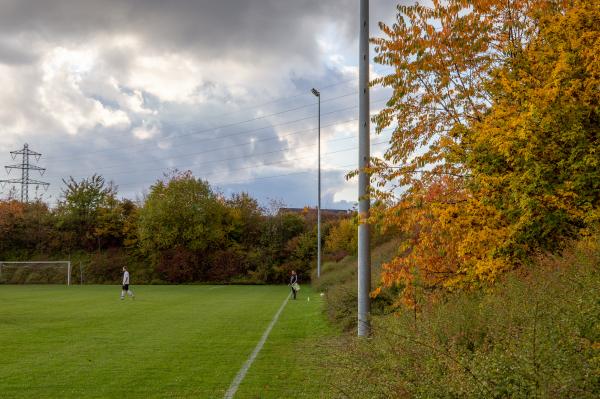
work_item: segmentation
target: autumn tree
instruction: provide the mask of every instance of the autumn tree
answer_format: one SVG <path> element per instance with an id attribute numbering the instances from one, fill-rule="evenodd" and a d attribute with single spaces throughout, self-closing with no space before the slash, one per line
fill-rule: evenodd
<path id="1" fill-rule="evenodd" d="M 14 247 L 15 235 L 19 220 L 22 219 L 25 212 L 25 204 L 19 201 L 13 200 L 7 200 L 5 201 L 0 201 L 0 254 L 4 254 L 9 249 Z"/>
<path id="2" fill-rule="evenodd" d="M 356 233 L 357 227 L 357 222 L 356 218 L 347 218 L 341 220 L 332 226 L 326 238 L 325 245 L 325 250 L 330 253 L 336 253 L 340 252 L 346 255 L 350 254 L 354 256 L 357 252 L 358 244 L 358 238 Z"/>
<path id="3" fill-rule="evenodd" d="M 585 233 L 600 219 L 600 105 L 600 64 L 598 56 L 600 49 L 600 6 L 591 2 L 577 1 L 560 13 L 554 12 L 542 12 L 537 21 L 537 32 L 520 54 L 507 67 L 496 69 L 489 87 L 494 105 L 482 121 L 475 124 L 462 135 L 462 160 L 473 176 L 469 181 L 469 189 L 485 206 L 494 205 L 508 226 L 508 237 L 498 248 L 499 252 L 517 259 L 536 250 L 554 251 L 561 248 L 566 238 L 573 238 Z"/>
<path id="4" fill-rule="evenodd" d="M 264 212 L 258 203 L 256 199 L 252 198 L 248 193 L 233 194 L 225 203 L 229 210 L 229 222 L 230 226 L 229 233 L 229 238 L 233 241 L 248 248 L 257 246 L 260 240 L 265 227 L 265 221 Z"/>
<path id="5" fill-rule="evenodd" d="M 0 201 L 0 258 L 11 259 L 27 259 L 36 253 L 45 253 L 62 249 L 60 233 L 54 230 L 53 214 L 46 203 L 38 200 L 30 203 L 25 203 L 15 200 Z"/>
<path id="6" fill-rule="evenodd" d="M 419 5 L 398 7 L 398 18 L 393 26 L 380 25 L 385 37 L 374 39 L 378 63 L 388 66 L 392 72 L 372 82 L 394 90 L 390 100 L 374 119 L 378 132 L 392 125 L 394 130 L 389 148 L 382 159 L 373 159 L 371 171 L 377 184 L 372 194 L 381 201 L 374 213 L 387 225 L 398 228 L 408 237 L 398 257 L 385 266 L 384 285 L 401 284 L 409 287 L 415 275 L 427 287 L 469 285 L 495 280 L 502 272 L 518 264 L 536 249 L 557 249 L 556 241 L 584 230 L 597 217 L 598 197 L 597 175 L 598 121 L 598 30 L 598 7 L 584 1 L 539 1 L 451 0 L 446 2 L 434 1 L 430 8 Z"/>

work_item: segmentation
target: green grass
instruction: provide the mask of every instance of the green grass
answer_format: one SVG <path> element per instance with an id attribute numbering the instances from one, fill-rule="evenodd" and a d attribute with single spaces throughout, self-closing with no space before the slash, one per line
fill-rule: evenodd
<path id="1" fill-rule="evenodd" d="M 134 286 L 136 300 L 119 301 L 120 286 L 0 286 L 0 398 L 109 398 L 121 396 L 131 398 L 222 398 L 241 365 L 245 362 L 288 293 L 286 286 Z M 319 377 L 317 353 L 313 343 L 316 338 L 332 333 L 323 317 L 321 298 L 305 286 L 298 300 L 289 302 L 261 352 L 249 371 L 235 398 L 294 397 L 326 397 L 324 378 Z"/>

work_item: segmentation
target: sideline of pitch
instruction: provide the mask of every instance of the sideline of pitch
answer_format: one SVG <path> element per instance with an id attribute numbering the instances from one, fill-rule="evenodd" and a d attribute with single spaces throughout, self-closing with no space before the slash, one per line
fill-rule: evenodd
<path id="1" fill-rule="evenodd" d="M 238 372 L 225 394 L 224 399 L 232 399 L 252 364 L 264 345 L 272 329 L 278 320 L 291 295 L 290 292 L 278 310 L 265 331 L 251 354 Z"/>

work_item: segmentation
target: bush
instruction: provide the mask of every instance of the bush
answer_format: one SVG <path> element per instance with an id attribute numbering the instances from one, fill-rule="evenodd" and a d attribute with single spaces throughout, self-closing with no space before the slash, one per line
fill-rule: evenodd
<path id="1" fill-rule="evenodd" d="M 600 244 L 597 239 L 582 241 L 559 257 L 542 257 L 528 270 L 517 270 L 491 290 L 430 296 L 418 314 L 411 310 L 401 310 L 392 316 L 373 317 L 373 340 L 359 340 L 349 337 L 342 340 L 327 366 L 333 370 L 332 382 L 345 397 L 470 398 L 597 398 L 600 394 L 600 289 Z"/>
<path id="2" fill-rule="evenodd" d="M 347 255 L 356 255 L 357 251 L 357 225 L 356 218 L 350 219 L 343 219 L 331 227 L 325 241 L 325 250 L 329 253 L 335 254 L 338 253 L 343 253 Z"/>
<path id="3" fill-rule="evenodd" d="M 162 280 L 172 283 L 181 283 L 192 282 L 197 279 L 199 275 L 203 273 L 201 262 L 199 254 L 182 246 L 179 246 L 172 249 L 162 251 L 159 258 L 158 263 L 155 270 Z"/>
<path id="4" fill-rule="evenodd" d="M 128 266 L 128 262 L 129 258 L 125 252 L 118 249 L 112 248 L 104 252 L 93 254 L 90 258 L 89 264 L 86 267 L 84 273 L 84 278 L 86 283 L 119 283 L 121 280 L 123 266 Z"/>
<path id="5" fill-rule="evenodd" d="M 233 278 L 244 274 L 248 267 L 248 262 L 247 258 L 242 250 L 234 248 L 228 248 L 230 249 L 217 251 L 210 256 L 210 267 L 207 273 L 206 280 L 213 282 L 228 282 Z"/>
<path id="6" fill-rule="evenodd" d="M 352 330 L 356 328 L 357 311 L 356 307 L 357 299 L 357 256 L 349 256 L 338 262 L 324 262 L 320 279 L 317 279 L 313 271 L 312 283 L 315 290 L 326 293 L 327 313 L 330 319 L 344 330 Z M 373 283 L 377 282 L 375 276 L 379 275 L 381 264 L 390 260 L 395 254 L 399 244 L 399 240 L 392 240 L 372 250 L 372 269 Z M 388 312 L 394 297 L 390 290 L 386 290 L 382 294 L 372 301 L 372 314 L 383 314 Z"/>

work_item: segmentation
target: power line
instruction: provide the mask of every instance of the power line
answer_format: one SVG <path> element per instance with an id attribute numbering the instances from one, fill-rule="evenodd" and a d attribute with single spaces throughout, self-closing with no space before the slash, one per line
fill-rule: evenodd
<path id="1" fill-rule="evenodd" d="M 228 169 L 227 172 L 232 172 L 249 169 L 253 169 L 257 167 L 266 166 L 271 166 L 284 163 L 293 162 L 299 161 L 305 159 L 311 158 L 315 155 L 287 159 L 280 161 L 267 163 L 263 163 L 259 165 L 255 165 L 247 166 L 242 168 Z M 332 151 L 324 153 L 323 159 L 328 155 L 332 155 L 337 154 L 344 152 L 353 151 L 359 148 L 355 146 L 350 148 L 345 148 L 341 150 Z M 215 175 L 222 174 L 222 172 L 215 172 L 203 175 L 202 178 Z M 373 146 L 390 143 L 387 140 L 373 143 Z M 352 166 L 356 166 L 353 164 L 349 164 L 351 165 L 335 166 L 333 167 L 343 168 Z M 228 184 L 233 184 L 235 183 L 228 182 Z M 353 137 L 346 137 L 349 138 L 355 138 Z"/>
<path id="2" fill-rule="evenodd" d="M 162 139 L 165 140 L 210 132 L 240 125 L 264 119 L 307 108 L 314 106 L 314 104 L 306 104 L 304 105 L 286 109 L 276 112 L 270 114 L 262 115 L 244 120 L 221 125 L 194 131 L 186 134 L 175 134 Z M 322 102 L 330 102 L 339 99 L 352 96 L 357 93 L 352 92 L 330 98 Z M 180 123 L 178 124 L 170 123 L 169 126 L 176 127 L 183 127 L 198 126 L 198 123 Z M 52 144 L 61 144 L 72 143 L 72 140 L 54 140 Z"/>
<path id="3" fill-rule="evenodd" d="M 310 169 L 309 171 L 288 173 L 288 174 L 271 175 L 262 177 L 256 177 L 249 180 L 253 181 L 255 180 L 270 179 L 268 178 L 287 176 L 296 174 L 313 173 Z M 322 155 L 329 155 L 356 150 L 358 147 L 354 145 L 353 147 L 326 153 Z M 214 185 L 226 183 L 229 184 L 235 184 L 244 183 L 248 180 L 234 181 L 223 180 L 223 181 L 210 182 Z M 334 165 L 334 167 L 341 168 L 347 168 L 352 167 L 357 165 L 353 163 L 352 164 L 342 165 Z M 377 142 L 372 143 L 372 146 L 375 146 L 389 143 L 386 139 L 385 141 Z"/>
<path id="4" fill-rule="evenodd" d="M 254 120 L 263 119 L 278 114 L 274 114 L 266 115 L 250 120 L 203 129 L 199 130 L 195 130 L 184 134 L 177 134 L 162 138 L 157 141 L 146 143 L 128 146 L 128 148 L 134 148 L 139 149 L 147 147 L 152 147 L 162 142 L 173 139 L 178 139 L 184 137 L 195 136 L 201 133 L 214 132 L 222 129 L 247 123 Z M 314 119 L 313 115 L 276 124 L 271 124 L 262 127 L 241 131 L 231 134 L 226 134 L 215 137 L 204 138 L 201 140 L 195 141 L 196 143 L 205 141 L 218 140 L 229 137 L 251 133 L 271 128 L 283 126 L 307 120 Z M 87 158 L 89 154 L 96 154 L 122 148 L 118 146 L 111 147 L 89 152 L 86 152 L 86 156 L 75 158 L 47 158 L 47 160 L 54 161 L 64 161 L 81 158 Z M 329 115 L 357 108 L 357 106 L 351 106 L 330 111 L 320 115 Z M 349 96 L 350 94 L 330 99 L 331 100 Z M 188 145 L 190 142 L 187 142 L 180 145 Z M 287 112 L 295 109 L 285 110 Z"/>
<path id="5" fill-rule="evenodd" d="M 237 136 L 255 132 L 271 128 L 279 127 L 314 118 L 314 116 L 311 116 L 302 118 L 277 124 L 270 125 L 254 129 L 247 130 L 205 139 L 192 142 L 195 144 L 211 141 L 218 140 L 225 138 Z M 54 159 L 55 162 L 66 161 L 70 162 L 75 159 L 89 158 L 89 154 L 99 153 L 114 150 L 113 147 L 92 152 L 87 152 L 88 156 L 66 158 L 60 159 Z M 238 146 L 252 144 L 252 142 L 242 144 L 236 144 L 211 150 L 191 153 L 183 155 L 177 155 L 177 159 L 183 156 L 191 156 L 222 149 L 227 149 Z M 315 128 L 310 128 L 297 131 L 284 136 L 273 137 L 266 139 L 259 139 L 260 141 L 277 139 L 281 137 L 285 137 L 304 132 L 316 130 Z M 331 115 L 336 113 L 358 108 L 356 106 L 347 107 L 320 114 L 323 116 Z M 154 145 L 157 143 L 148 143 L 148 144 L 136 146 L 129 146 L 128 149 L 138 149 L 150 146 L 151 144 Z M 342 122 L 330 124 L 323 127 L 328 127 L 340 124 L 343 124 L 358 120 L 356 118 Z M 164 160 L 173 158 L 171 157 L 167 157 L 150 160 L 146 162 L 154 162 L 158 160 Z M 380 99 L 373 102 L 375 104 L 385 101 L 387 99 Z M 123 167 L 118 165 L 116 166 L 113 165 L 102 169 L 110 169 L 116 167 Z M 181 144 L 189 146 L 192 143 L 188 142 Z M 254 140 L 254 142 L 259 141 L 259 140 Z"/>
<path id="6" fill-rule="evenodd" d="M 257 116 L 252 118 L 215 127 L 208 128 L 202 131 L 197 131 L 196 133 L 206 132 L 213 131 L 213 130 L 226 128 L 242 124 L 248 123 L 267 118 L 284 114 L 302 109 L 305 109 L 310 107 L 314 107 L 314 104 L 307 104 L 299 106 L 275 112 L 270 114 Z M 330 98 L 324 102 L 330 102 L 342 98 L 357 95 L 353 92 Z"/>
<path id="7" fill-rule="evenodd" d="M 225 117 L 245 111 L 253 109 L 258 108 L 278 102 L 287 101 L 301 97 L 307 96 L 308 94 L 304 89 L 297 94 L 289 96 L 280 97 L 263 103 L 247 107 L 242 108 L 235 111 L 225 113 L 211 117 L 213 119 Z M 325 89 L 337 86 L 344 85 L 351 82 L 355 82 L 355 78 L 324 86 L 320 88 Z"/>
<path id="8" fill-rule="evenodd" d="M 296 131 L 280 136 L 270 137 L 252 140 L 245 142 L 219 147 L 177 155 L 176 158 L 178 159 L 212 153 L 223 150 L 229 150 L 238 147 L 253 145 L 260 142 L 271 141 L 293 136 L 302 133 L 316 130 L 314 127 L 309 129 L 304 129 Z M 150 163 L 154 163 L 158 161 L 164 161 L 173 159 L 175 157 L 171 155 L 166 157 L 156 158 L 138 163 L 135 165 Z M 122 168 L 124 165 L 117 164 L 94 169 L 94 171 L 98 171 Z M 343 122 L 330 124 L 327 127 L 342 125 L 355 121 L 356 119 L 348 120 Z M 277 152 L 285 151 L 291 149 L 290 147 L 274 151 Z M 226 160 L 232 160 L 230 159 L 221 159 L 219 162 Z M 206 163 L 210 163 L 215 161 L 207 161 Z M 298 149 L 303 147 L 294 147 Z M 261 156 L 265 154 L 257 154 Z"/>
<path id="9" fill-rule="evenodd" d="M 132 172 L 127 171 L 110 174 L 111 177 L 122 175 L 130 176 L 135 174 L 146 173 L 152 171 L 162 171 L 170 169 L 192 169 L 204 165 L 253 158 L 259 156 L 275 154 L 295 149 L 308 148 L 314 147 L 318 144 L 314 143 L 307 145 L 281 148 L 276 150 L 265 152 L 258 154 L 252 154 L 206 161 L 200 163 L 180 164 L 168 168 L 160 167 L 149 169 L 145 169 Z M 262 162 L 261 163 L 245 167 L 226 170 L 229 172 L 271 165 Z M 272 165 L 309 158 L 315 155 L 313 154 L 308 156 L 273 162 Z M 354 150 L 358 147 L 352 147 L 346 149 L 331 151 L 324 154 L 325 156 L 348 151 Z M 356 137 L 344 137 L 335 139 L 327 140 L 326 143 L 356 139 Z M 384 144 L 389 144 L 389 137 L 384 140 L 373 143 L 373 147 Z M 119 184 L 119 187 L 135 186 L 139 184 L 148 184 L 148 181 L 143 183 Z M 391 127 L 381 131 L 386 133 L 394 129 Z M 205 176 L 210 176 L 223 173 L 221 172 L 215 172 Z M 87 176 L 74 176 L 74 178 L 84 178 Z M 96 172 L 97 169 L 89 172 Z M 348 123 L 348 120 L 343 123 Z"/>
<path id="10" fill-rule="evenodd" d="M 255 168 L 263 166 L 270 166 L 282 163 L 292 162 L 309 158 L 309 156 L 279 161 L 268 164 L 263 163 L 234 169 L 230 169 L 227 171 L 236 171 Z M 150 185 L 156 182 L 156 178 L 155 180 L 149 181 L 131 183 L 121 184 L 116 184 L 118 188 L 127 187 L 132 187 L 142 185 Z M 357 146 L 329 152 L 323 154 L 324 156 L 357 150 Z M 371 147 L 374 147 L 385 144 L 389 144 L 389 140 L 387 139 L 382 141 L 373 142 Z M 215 172 L 208 174 L 204 174 L 198 178 L 205 178 L 210 176 L 221 175 L 223 172 Z M 235 184 L 239 182 L 226 181 L 212 182 L 210 184 L 217 184 L 224 183 Z M 180 165 L 178 166 L 171 169 L 184 169 L 188 167 Z M 296 174 L 296 172 L 283 175 L 275 175 L 271 177 L 276 177 Z M 352 166 L 357 166 L 354 164 L 350 164 L 350 165 L 336 166 L 342 168 Z M 132 174 L 127 172 L 118 174 L 125 174 L 128 176 Z M 312 173 L 310 170 L 305 172 L 297 172 L 300 173 Z M 305 147 L 313 147 L 317 144 L 313 144 Z M 262 178 L 254 178 L 250 181 L 262 179 Z M 354 139 L 355 137 L 342 138 L 345 139 Z M 199 164 L 191 165 L 189 166 L 192 167 L 198 166 Z M 247 157 L 238 157 L 237 159 L 249 158 Z M 164 170 L 164 168 L 157 169 L 154 170 Z M 268 176 L 264 178 L 269 178 L 272 176 Z M 341 140 L 340 138 L 335 140 Z M 148 170 L 142 171 L 147 172 Z M 246 181 L 239 181 L 242 182 Z"/>
<path id="11" fill-rule="evenodd" d="M 191 167 L 195 167 L 223 162 L 232 161 L 256 157 L 258 156 L 269 155 L 292 150 L 315 147 L 318 144 L 314 143 L 300 146 L 290 146 L 256 154 L 244 155 L 234 156 L 236 157 L 221 158 L 217 160 L 209 160 L 188 165 Z M 185 157 L 200 155 L 206 153 L 210 153 L 219 150 L 227 150 L 242 145 L 246 145 L 253 144 L 250 142 L 248 143 L 238 144 L 219 148 L 179 155 L 178 159 Z M 92 172 L 96 172 L 104 170 L 117 169 L 127 165 L 112 165 L 104 168 L 95 168 Z M 147 172 L 151 171 L 164 170 L 165 166 L 155 168 L 145 169 L 140 172 Z M 327 141 L 329 142 L 351 139 L 355 137 L 348 137 L 346 138 L 340 138 Z M 127 174 L 132 174 L 129 172 L 121 172 L 117 173 L 113 173 L 111 176 Z M 151 160 L 148 162 L 155 162 L 158 160 L 168 160 L 174 157 L 167 157 L 167 158 Z M 328 127 L 336 125 L 345 124 L 353 121 L 351 120 L 340 123 L 333 124 Z M 83 178 L 85 176 L 79 176 L 79 178 Z M 310 131 L 315 129 L 306 129 Z M 297 135 L 298 132 L 292 133 Z"/>

